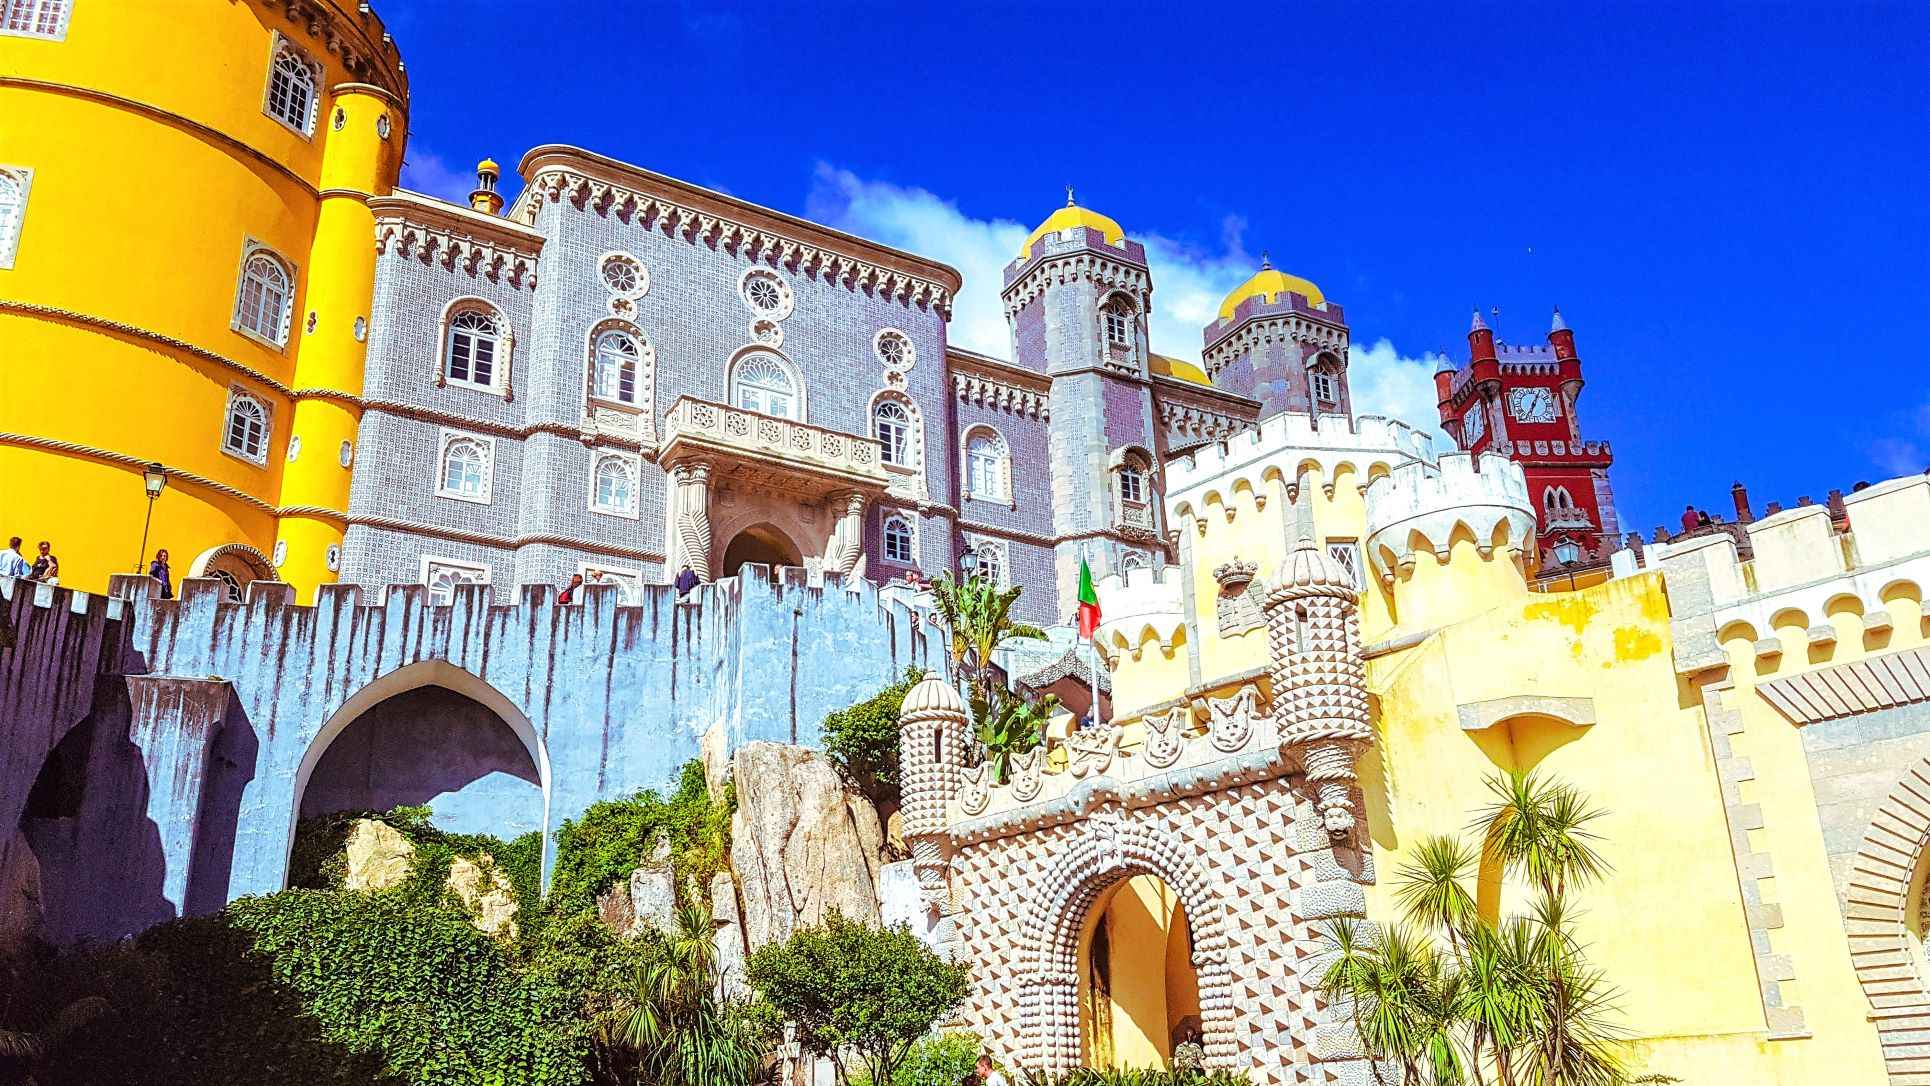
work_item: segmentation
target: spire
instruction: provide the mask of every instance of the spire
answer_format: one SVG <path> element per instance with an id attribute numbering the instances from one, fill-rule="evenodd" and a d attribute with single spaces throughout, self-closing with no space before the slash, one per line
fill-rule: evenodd
<path id="1" fill-rule="evenodd" d="M 1068 208 L 1077 206 L 1074 196 L 1074 186 L 1069 183 L 1065 186 L 1066 190 L 1066 205 Z"/>
<path id="2" fill-rule="evenodd" d="M 1262 270 L 1271 270 L 1270 255 L 1270 251 L 1263 249 L 1262 256 L 1262 261 L 1261 266 Z"/>
<path id="3" fill-rule="evenodd" d="M 1554 307 L 1550 333 L 1569 330 L 1564 319 L 1558 306 Z"/>
<path id="4" fill-rule="evenodd" d="M 1448 354 L 1444 347 L 1439 353 L 1439 361 L 1435 370 L 1436 374 L 1456 372 L 1458 367 Z"/>
<path id="5" fill-rule="evenodd" d="M 1477 306 L 1473 311 L 1472 321 L 1470 331 L 1482 331 L 1488 329 L 1480 313 Z"/>

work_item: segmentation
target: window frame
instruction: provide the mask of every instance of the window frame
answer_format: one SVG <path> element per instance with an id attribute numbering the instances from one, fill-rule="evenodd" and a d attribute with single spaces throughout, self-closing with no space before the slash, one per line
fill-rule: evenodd
<path id="1" fill-rule="evenodd" d="M 592 332 L 590 343 L 588 394 L 593 402 L 630 410 L 642 410 L 642 362 L 645 352 L 644 341 L 641 335 L 628 326 L 602 326 Z M 616 362 L 615 395 L 607 395 L 601 391 L 604 353 L 602 345 L 606 340 L 619 336 L 630 341 L 634 348 L 627 363 Z M 622 368 L 626 363 L 630 368 L 631 398 L 626 400 L 621 396 Z"/>
<path id="2" fill-rule="evenodd" d="M 1137 308 L 1125 295 L 1115 292 L 1101 305 L 1102 340 L 1107 346 L 1132 350 L 1136 345 L 1136 325 L 1138 313 Z M 1123 334 L 1115 337 L 1115 321 Z"/>
<path id="3" fill-rule="evenodd" d="M 494 438 L 488 436 L 444 427 L 440 429 L 434 465 L 435 496 L 474 504 L 493 505 Z M 450 451 L 457 443 L 474 443 L 480 451 L 480 491 L 473 494 L 447 487 Z"/>
<path id="4" fill-rule="evenodd" d="M 418 582 L 429 590 L 428 595 L 432 605 L 446 605 L 453 602 L 453 589 L 444 598 L 438 599 L 436 590 L 431 579 L 431 573 L 439 567 L 452 570 L 466 571 L 482 575 L 476 580 L 450 583 L 473 583 L 488 585 L 493 584 L 493 568 L 489 563 L 428 554 L 420 555 Z"/>
<path id="5" fill-rule="evenodd" d="M 805 393 L 803 380 L 796 367 L 782 354 L 768 348 L 744 351 L 731 360 L 726 383 L 729 407 L 749 411 L 767 416 L 801 423 L 805 422 Z M 748 366 L 765 359 L 785 377 L 791 387 L 790 397 L 794 407 L 793 412 L 781 414 L 741 402 L 740 393 L 743 387 L 742 371 Z"/>
<path id="6" fill-rule="evenodd" d="M 633 520 L 640 519 L 640 505 L 641 461 L 639 456 L 607 449 L 596 449 L 592 454 L 587 501 L 589 512 Z M 602 470 L 609 464 L 620 464 L 627 477 L 628 494 L 626 504 L 622 506 L 605 505 L 601 502 L 600 486 Z"/>
<path id="7" fill-rule="evenodd" d="M 231 384 L 219 438 L 219 447 L 224 454 L 255 466 L 264 467 L 268 464 L 268 455 L 273 439 L 273 405 L 264 397 L 256 394 L 239 384 Z M 237 410 L 243 404 L 253 405 L 260 413 L 260 448 L 253 453 L 244 448 L 236 448 L 229 443 Z"/>
<path id="8" fill-rule="evenodd" d="M 18 188 L 18 198 L 15 204 L 11 230 L 0 234 L 0 270 L 9 270 L 14 267 L 24 229 L 34 170 L 30 167 L 0 164 L 0 174 L 10 178 Z"/>
<path id="9" fill-rule="evenodd" d="M 983 577 L 988 557 L 992 560 L 993 569 L 996 575 L 992 578 L 994 585 L 1002 590 L 1011 587 L 1011 565 L 1009 548 L 1005 541 L 981 537 L 974 538 L 968 537 L 964 550 L 978 556 L 977 574 Z"/>
<path id="10" fill-rule="evenodd" d="M 1339 381 L 1338 376 L 1326 369 L 1314 369 L 1312 373 L 1313 397 L 1315 404 L 1336 406 L 1340 405 Z"/>
<path id="11" fill-rule="evenodd" d="M 245 240 L 237 271 L 235 292 L 231 308 L 231 330 L 247 338 L 270 347 L 279 352 L 285 351 L 290 339 L 298 279 L 298 268 L 272 247 L 250 237 Z M 249 265 L 258 257 L 266 258 L 277 266 L 286 280 L 286 289 L 274 337 L 267 336 L 243 320 L 243 306 L 248 284 Z"/>
<path id="12" fill-rule="evenodd" d="M 881 398 L 872 405 L 872 435 L 881 445 L 881 462 L 889 467 L 910 469 L 913 462 L 913 433 L 914 423 L 910 412 L 903 403 L 894 398 Z M 897 430 L 897 444 L 887 439 L 885 432 L 887 425 Z M 888 411 L 896 412 L 897 418 L 889 420 L 885 417 Z M 894 447 L 898 452 L 893 455 Z"/>
<path id="13" fill-rule="evenodd" d="M 72 14 L 73 0 L 0 0 L 0 36 L 17 37 L 46 41 L 61 42 L 65 40 Z M 40 15 L 49 7 L 57 8 L 58 12 L 55 29 L 50 32 L 15 28 L 8 25 L 18 11 L 29 8 Z"/>
<path id="14" fill-rule="evenodd" d="M 962 490 L 965 498 L 1010 504 L 1012 500 L 1011 459 L 1010 444 L 995 427 L 984 423 L 968 426 L 961 436 L 961 443 Z M 982 436 L 988 438 L 993 450 L 992 466 L 994 490 L 988 494 L 975 486 L 973 447 L 974 439 Z"/>
<path id="15" fill-rule="evenodd" d="M 261 107 L 262 113 L 304 139 L 312 141 L 317 121 L 321 113 L 323 91 L 326 81 L 326 72 L 310 53 L 292 40 L 276 31 L 271 42 L 267 75 Z M 303 125 L 297 127 L 273 108 L 275 80 L 280 62 L 285 55 L 303 68 L 309 79 L 308 89 L 309 99 Z"/>
<path id="16" fill-rule="evenodd" d="M 886 511 L 880 527 L 880 555 L 883 560 L 897 565 L 914 567 L 918 565 L 918 534 L 911 517 L 903 511 Z M 892 554 L 893 525 L 899 526 L 902 530 L 905 554 L 902 558 Z"/>
<path id="17" fill-rule="evenodd" d="M 1364 591 L 1366 586 L 1366 570 L 1364 565 L 1365 557 L 1360 542 L 1355 539 L 1328 539 L 1324 545 L 1329 557 L 1349 572 L 1355 591 Z M 1346 558 L 1340 556 L 1343 552 L 1351 556 Z"/>
<path id="18" fill-rule="evenodd" d="M 446 307 L 440 324 L 442 345 L 439 378 L 444 385 L 500 394 L 507 385 L 508 360 L 513 348 L 513 334 L 501 309 L 485 299 L 466 297 L 454 300 Z M 493 325 L 490 379 L 486 382 L 473 379 L 476 368 L 473 343 L 469 360 L 470 377 L 456 377 L 453 372 L 453 353 L 458 333 L 456 322 L 464 317 L 477 314 L 486 316 Z"/>

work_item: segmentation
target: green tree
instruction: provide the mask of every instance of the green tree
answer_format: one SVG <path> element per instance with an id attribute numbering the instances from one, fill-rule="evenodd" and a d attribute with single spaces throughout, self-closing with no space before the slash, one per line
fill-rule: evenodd
<path id="1" fill-rule="evenodd" d="M 881 930 L 847 919 L 834 909 L 821 927 L 799 929 L 786 942 L 767 945 L 750 956 L 745 975 L 769 1009 L 768 1017 L 794 1023 L 802 1047 L 833 1062 L 840 1084 L 852 1081 L 845 1059 L 854 1054 L 872 1083 L 890 1083 L 911 1046 L 966 997 L 968 979 L 967 968 L 943 961 L 904 926 Z"/>
<path id="2" fill-rule="evenodd" d="M 634 1067 L 638 1081 L 657 1086 L 748 1086 L 766 1050 L 744 1008 L 724 998 L 715 949 L 715 930 L 709 908 L 693 901 L 680 906 L 674 931 L 652 940 L 652 949 L 638 966 L 616 1009 L 600 1023 L 599 1042 L 627 1056 L 612 1063 Z"/>
<path id="3" fill-rule="evenodd" d="M 960 582 L 947 573 L 933 581 L 934 600 L 949 634 L 949 650 L 955 673 L 966 683 L 967 701 L 975 725 L 974 734 L 992 761 L 994 780 L 1005 781 L 1010 757 L 1028 751 L 1042 741 L 1044 725 L 1058 706 L 1057 698 L 1028 699 L 1007 689 L 992 663 L 994 653 L 1004 642 L 1013 638 L 1045 639 L 1043 630 L 1011 619 L 1011 609 L 1023 590 L 1017 586 L 1002 590 L 990 579 L 971 574 Z"/>
<path id="4" fill-rule="evenodd" d="M 847 781 L 880 807 L 897 806 L 900 796 L 899 709 L 910 689 L 925 676 L 922 668 L 908 668 L 902 678 L 862 701 L 827 715 L 822 724 L 824 751 Z"/>

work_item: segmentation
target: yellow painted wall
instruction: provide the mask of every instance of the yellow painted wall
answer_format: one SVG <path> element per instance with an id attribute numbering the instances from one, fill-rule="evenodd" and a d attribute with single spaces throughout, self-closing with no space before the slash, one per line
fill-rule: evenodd
<path id="1" fill-rule="evenodd" d="M 1170 1063 L 1172 1031 L 1183 1017 L 1199 1014 L 1198 988 L 1189 953 L 1185 914 L 1174 891 L 1154 875 L 1132 877 L 1102 894 L 1092 908 L 1081 945 L 1081 1031 L 1087 1062 L 1118 1067 L 1164 1067 Z M 1111 996 L 1098 1024 L 1091 1013 L 1089 981 L 1094 932 L 1104 924 L 1111 952 Z"/>
<path id="2" fill-rule="evenodd" d="M 12 269 L 0 269 L 0 422 L 0 531 L 54 542 L 65 585 L 99 591 L 111 574 L 134 568 L 147 508 L 139 465 L 157 460 L 177 473 L 156 505 L 148 550 L 167 547 L 178 579 L 198 553 L 232 542 L 272 555 L 282 506 L 315 505 L 346 511 L 346 473 L 338 462 L 339 439 L 353 436 L 355 419 L 339 402 L 291 399 L 290 388 L 321 388 L 359 396 L 361 345 L 352 339 L 352 314 L 366 314 L 373 274 L 372 221 L 362 197 L 393 186 L 407 129 L 403 103 L 392 90 L 330 92 L 354 79 L 337 53 L 264 1 L 189 6 L 94 0 L 76 5 L 63 41 L 0 36 L 0 163 L 34 174 Z M 279 349 L 231 329 L 238 272 L 247 240 L 266 244 L 296 268 L 289 343 Z M 281 33 L 325 66 L 313 137 L 292 131 L 262 111 L 275 33 Z M 261 466 L 223 453 L 220 440 L 231 385 L 238 385 L 271 405 L 268 459 Z M 327 578 L 320 542 L 306 519 L 287 530 L 291 562 L 280 573 L 305 593 Z M 375 19 L 344 0 L 329 15 L 372 58 L 394 57 Z M 305 335 L 305 314 L 318 307 L 336 319 Z M 304 433 L 303 457 L 287 464 L 288 439 Z M 363 72 L 407 92 L 399 72 Z M 388 140 L 374 132 L 379 113 L 390 116 Z M 330 122 L 337 103 L 349 113 L 339 131 Z M 334 478 L 310 479 L 323 464 L 335 467 Z"/>

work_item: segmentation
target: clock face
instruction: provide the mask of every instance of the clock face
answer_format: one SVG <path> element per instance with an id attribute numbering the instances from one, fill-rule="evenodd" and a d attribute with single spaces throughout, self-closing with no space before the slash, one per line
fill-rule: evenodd
<path id="1" fill-rule="evenodd" d="M 1518 421 L 1546 423 L 1556 421 L 1556 410 L 1553 390 L 1546 388 L 1521 388 L 1511 390 L 1509 396 L 1509 410 L 1512 417 Z"/>

